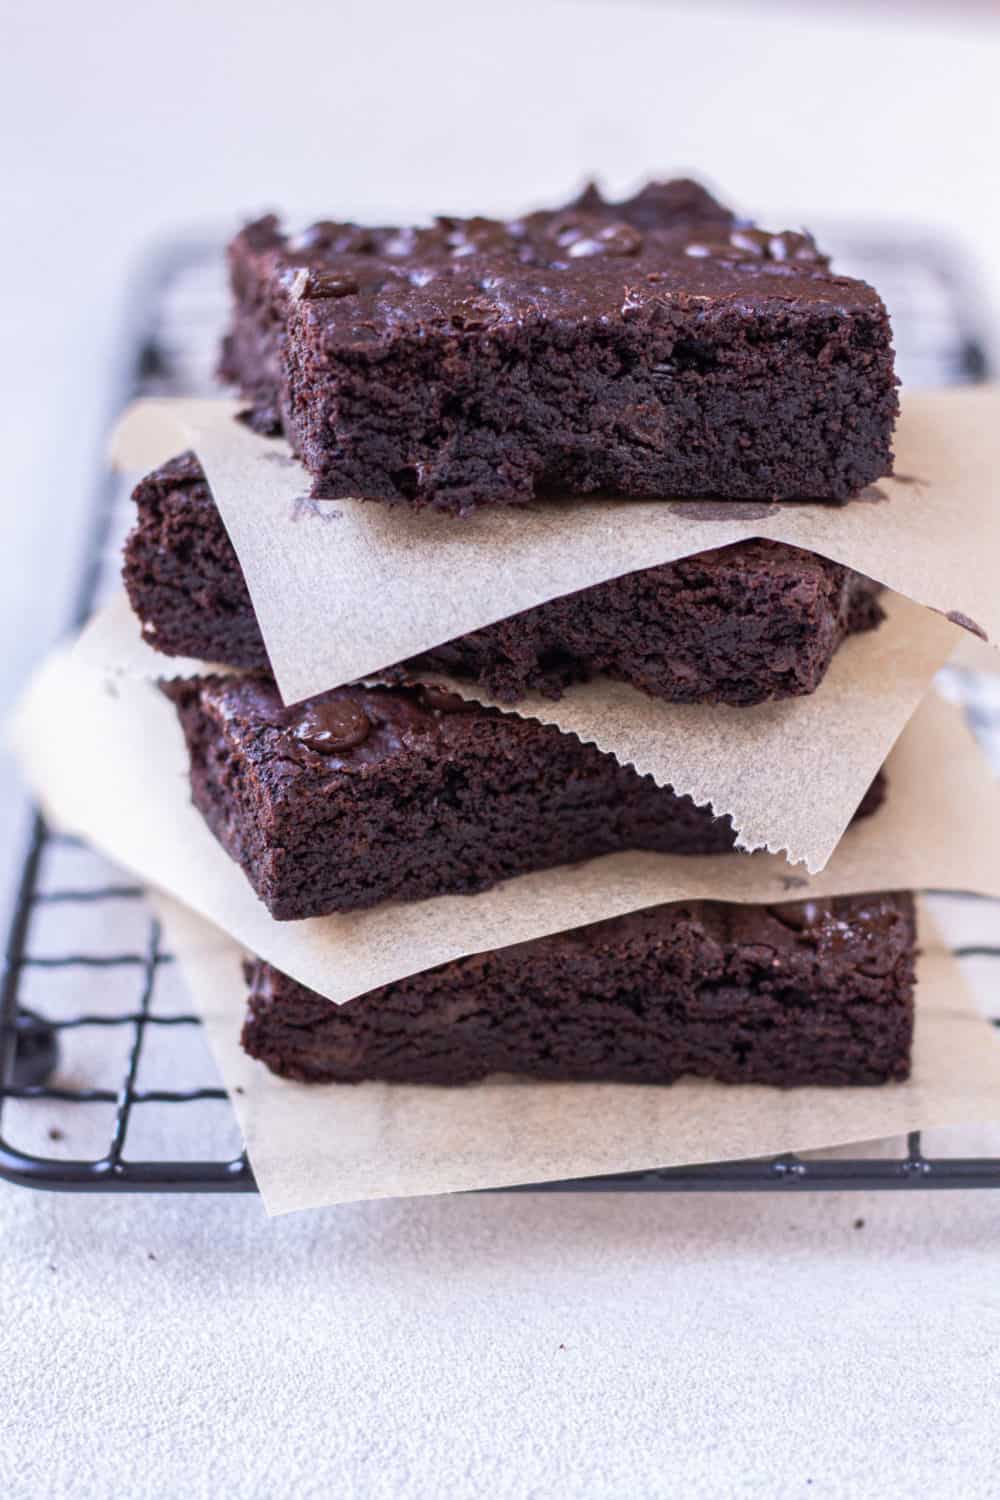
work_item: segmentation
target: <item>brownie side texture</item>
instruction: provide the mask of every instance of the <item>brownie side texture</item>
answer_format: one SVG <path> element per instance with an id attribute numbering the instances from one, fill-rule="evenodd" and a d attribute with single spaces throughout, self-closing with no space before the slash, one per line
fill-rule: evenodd
<path id="1" fill-rule="evenodd" d="M 405 664 L 414 675 L 436 670 L 479 683 L 501 702 L 513 704 L 532 691 L 557 700 L 568 686 L 604 674 L 671 703 L 719 702 L 740 706 L 810 694 L 819 686 L 838 647 L 848 635 L 876 628 L 884 618 L 877 584 L 847 568 L 806 551 L 763 540 L 752 540 L 627 575 L 552 601 L 461 637 Z"/>
<path id="2" fill-rule="evenodd" d="M 172 459 L 143 478 L 132 493 L 138 517 L 124 544 L 122 577 L 146 643 L 166 655 L 191 657 L 225 666 L 269 668 L 268 659 L 242 570 L 197 458 L 189 452 Z"/>
<path id="3" fill-rule="evenodd" d="M 604 673 L 666 701 L 750 704 L 814 692 L 845 635 L 876 627 L 883 618 L 876 583 L 836 563 L 781 543 L 753 540 L 620 577 L 544 603 L 457 639 L 387 671 L 396 678 L 439 670 L 476 682 L 501 702 L 513 704 L 532 691 L 557 700 L 568 686 Z M 234 667 L 269 670 L 269 662 L 240 566 L 195 456 L 185 453 L 143 479 L 134 492 L 138 518 L 125 546 L 123 578 L 147 642 L 165 654 L 187 656 Z"/>
<path id="4" fill-rule="evenodd" d="M 911 894 L 898 893 L 764 907 L 702 902 L 672 904 L 438 966 L 337 1006 L 261 962 L 248 966 L 250 993 L 242 1046 L 278 1075 L 306 1082 L 469 1083 L 493 1073 L 527 1074 L 540 1079 L 669 1083 L 686 1074 L 731 1083 L 794 1085 L 879 1084 L 908 1077 L 913 1023 L 915 920 Z"/>
<path id="5" fill-rule="evenodd" d="M 284 431 L 324 496 L 356 496 L 462 513 L 480 505 L 524 503 L 541 494 L 845 500 L 892 469 L 891 437 L 897 406 L 891 333 L 884 305 L 867 284 L 833 274 L 809 235 L 765 232 L 738 220 L 694 182 L 651 183 L 632 199 L 609 204 L 594 187 L 566 207 L 507 221 L 442 218 L 424 229 L 374 228 L 325 221 L 293 237 L 271 216 L 246 227 L 228 251 L 235 312 L 221 367 L 252 402 L 255 425 Z"/>
<path id="6" fill-rule="evenodd" d="M 431 688 L 341 688 L 285 710 L 270 679 L 210 677 L 163 684 L 176 706 L 189 750 L 193 803 L 276 919 L 295 919 L 373 906 L 384 901 L 478 892 L 509 876 L 625 849 L 704 855 L 730 850 L 735 841 L 731 823 L 576 738 L 533 720 L 470 704 Z M 875 811 L 885 795 L 881 776 L 865 796 L 856 817 Z"/>

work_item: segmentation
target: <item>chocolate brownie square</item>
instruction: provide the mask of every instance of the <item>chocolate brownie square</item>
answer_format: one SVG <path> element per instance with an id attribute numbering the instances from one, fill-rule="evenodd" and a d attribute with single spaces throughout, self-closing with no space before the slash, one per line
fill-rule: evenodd
<path id="1" fill-rule="evenodd" d="M 461 513 L 480 505 L 524 503 L 541 494 L 845 500 L 892 469 L 891 435 L 898 404 L 890 326 L 881 298 L 865 283 L 835 274 L 808 234 L 765 231 L 737 218 L 693 181 L 651 183 L 630 200 L 608 203 L 594 186 L 569 205 L 508 220 L 440 218 L 424 228 L 375 228 L 325 221 L 294 237 L 272 215 L 248 226 L 231 241 L 229 259 L 234 311 L 220 369 L 251 401 L 254 422 L 266 431 L 282 428 L 324 496 L 355 496 Z"/>
<path id="2" fill-rule="evenodd" d="M 898 892 L 765 907 L 696 902 L 665 905 L 519 945 L 456 960 L 389 984 L 338 1007 L 260 961 L 248 966 L 249 1006 L 243 1033 L 243 1048 L 281 1076 L 306 1082 L 469 1083 L 495 1073 L 525 1074 L 539 1079 L 669 1083 L 683 1076 L 782 1086 L 879 1084 L 908 1077 L 913 1025 L 915 922 L 912 895 Z"/>
<path id="3" fill-rule="evenodd" d="M 439 670 L 477 683 L 500 702 L 514 704 L 533 691 L 557 700 L 568 686 L 604 674 L 671 702 L 722 702 L 740 706 L 810 693 L 818 686 L 844 637 L 877 626 L 883 618 L 876 583 L 830 560 L 779 543 L 753 540 L 632 573 L 552 600 L 451 641 L 402 664 L 385 665 L 386 674 L 400 678 Z M 233 667 L 269 670 L 269 661 L 240 565 L 195 456 L 186 453 L 144 478 L 133 493 L 139 516 L 126 544 L 123 575 L 147 642 L 164 654 L 188 656 Z"/>
<path id="4" fill-rule="evenodd" d="M 261 677 L 206 677 L 163 684 L 176 706 L 189 749 L 193 803 L 276 919 L 295 919 L 374 906 L 380 902 L 482 891 L 506 877 L 625 849 L 701 855 L 730 850 L 735 841 L 731 823 L 596 748 L 541 722 L 474 705 L 431 688 L 341 688 L 285 709 L 271 680 Z M 885 793 L 879 776 L 855 816 L 875 811 Z"/>

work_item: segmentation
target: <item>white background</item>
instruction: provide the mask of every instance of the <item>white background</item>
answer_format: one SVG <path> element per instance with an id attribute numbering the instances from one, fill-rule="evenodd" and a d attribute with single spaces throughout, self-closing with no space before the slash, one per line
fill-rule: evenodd
<path id="1" fill-rule="evenodd" d="M 866 1199 L 475 1199 L 365 1206 L 266 1225 L 256 1201 L 43 1199 L 9 1187 L 0 1191 L 0 1467 L 8 1496 L 371 1494 L 380 1496 L 996 1494 L 1000 1203 L 988 1195 Z M 231 226 L 241 215 L 275 205 L 294 215 L 360 216 L 519 207 L 566 194 L 589 171 L 621 190 L 649 174 L 691 168 L 765 221 L 868 217 L 944 228 L 978 252 L 988 285 L 1000 294 L 1000 198 L 997 179 L 1000 31 L 982 14 L 886 7 L 600 5 L 511 0 L 504 4 L 160 3 L 17 4 L 0 4 L 0 202 L 0 318 L 4 347 L 0 699 L 5 702 L 65 620 L 107 408 L 122 284 L 143 247 L 183 225 Z M 23 823 L 13 774 L 0 767 L 0 874 L 14 868 Z"/>

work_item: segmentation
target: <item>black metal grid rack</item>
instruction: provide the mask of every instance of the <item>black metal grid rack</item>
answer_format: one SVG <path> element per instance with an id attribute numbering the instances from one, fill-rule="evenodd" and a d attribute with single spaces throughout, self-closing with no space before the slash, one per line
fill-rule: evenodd
<path id="1" fill-rule="evenodd" d="M 248 1192 L 257 1189 L 223 1089 L 211 1072 L 198 1017 L 191 1012 L 160 930 L 139 886 L 127 883 L 82 843 L 51 832 L 36 812 L 15 903 L 0 994 L 0 1177 L 21 1185 L 65 1191 Z M 982 333 L 969 316 L 979 304 L 961 263 L 937 245 L 892 234 L 852 236 L 826 233 L 843 268 L 869 277 L 883 292 L 893 314 L 903 378 L 911 385 L 982 380 L 989 366 Z M 153 256 L 135 285 L 123 331 L 121 378 L 113 395 L 115 412 L 138 394 L 201 394 L 212 389 L 214 346 L 225 308 L 219 245 L 180 243 Z M 932 1157 L 924 1154 L 920 1134 L 912 1134 L 894 1154 L 827 1158 L 817 1155 L 677 1168 L 514 1188 L 503 1191 L 795 1190 L 1000 1187 L 1000 1157 Z M 119 478 L 106 471 L 97 486 L 90 540 L 70 624 L 82 624 L 114 581 L 121 538 L 128 523 L 128 493 Z M 982 694 L 970 673 L 952 682 L 964 695 L 976 728 L 1000 747 L 1000 695 Z M 996 959 L 1000 946 L 977 943 L 955 948 L 961 956 Z M 97 1130 L 77 1131 L 81 1114 L 103 1116 Z M 139 1122 L 156 1115 L 160 1125 L 144 1137 Z M 87 1035 L 95 1040 L 88 1053 L 75 1045 Z M 180 1120 L 195 1122 L 182 1143 Z"/>

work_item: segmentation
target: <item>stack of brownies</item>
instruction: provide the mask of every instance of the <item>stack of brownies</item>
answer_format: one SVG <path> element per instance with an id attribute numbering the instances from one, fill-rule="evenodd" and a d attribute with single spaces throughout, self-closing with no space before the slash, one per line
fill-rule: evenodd
<path id="1" fill-rule="evenodd" d="M 440 218 L 427 228 L 368 228 L 325 220 L 293 239 L 270 217 L 240 232 L 229 249 L 234 314 L 221 368 L 250 404 L 244 418 L 263 434 L 283 432 L 314 480 L 314 494 L 433 511 L 441 528 L 460 527 L 477 507 L 526 505 L 538 495 L 563 499 L 567 529 L 586 495 L 844 503 L 891 469 L 896 387 L 887 312 L 871 287 L 835 274 L 808 234 L 766 232 L 737 219 L 695 183 L 674 180 L 612 205 L 592 186 L 567 207 L 510 221 Z M 578 738 L 515 712 L 529 691 L 558 698 L 582 681 L 613 677 L 667 703 L 753 704 L 814 692 L 846 635 L 879 627 L 878 587 L 823 557 L 759 539 L 646 569 L 542 604 L 383 669 L 378 685 L 342 685 L 296 706 L 281 703 L 241 568 L 195 455 L 183 454 L 144 479 L 134 492 L 139 518 L 126 546 L 125 583 L 148 642 L 160 651 L 242 670 L 164 682 L 187 738 L 194 804 L 278 922 L 484 889 L 513 876 L 624 849 L 707 855 L 734 848 L 732 824 Z M 298 1080 L 468 1082 L 498 1071 L 545 1078 L 669 1082 L 683 1075 L 788 1085 L 878 1083 L 908 1075 L 912 1029 L 915 935 L 912 897 L 903 893 L 759 907 L 698 901 L 672 904 L 447 963 L 337 1006 L 261 962 L 250 965 L 244 1047 L 275 1072 Z M 511 708 L 482 707 L 420 680 L 444 670 Z M 879 775 L 855 814 L 876 817 L 887 788 Z"/>

